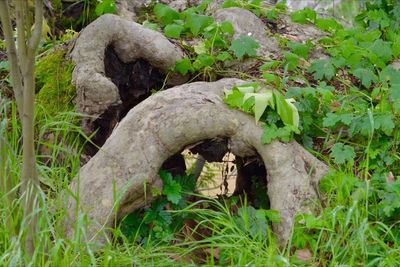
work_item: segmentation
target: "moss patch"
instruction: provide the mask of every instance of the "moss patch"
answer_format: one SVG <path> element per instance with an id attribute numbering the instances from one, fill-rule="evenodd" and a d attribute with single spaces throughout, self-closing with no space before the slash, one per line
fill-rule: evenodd
<path id="1" fill-rule="evenodd" d="M 71 61 L 65 58 L 65 51 L 61 49 L 58 49 L 53 52 L 45 56 L 38 61 L 36 67 L 36 86 L 38 90 L 37 99 L 37 104 L 41 105 L 44 111 L 50 115 L 54 115 L 60 112 L 70 111 L 74 109 L 73 99 L 75 98 L 76 94 L 75 87 L 71 84 L 73 65 Z"/>

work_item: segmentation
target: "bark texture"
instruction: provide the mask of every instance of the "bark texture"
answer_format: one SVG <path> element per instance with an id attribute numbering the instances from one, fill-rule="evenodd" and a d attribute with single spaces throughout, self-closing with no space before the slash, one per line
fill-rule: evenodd
<path id="1" fill-rule="evenodd" d="M 86 120 L 83 126 L 85 132 L 89 133 L 94 130 L 85 125 L 91 122 L 111 107 L 120 104 L 121 100 L 117 86 L 108 78 L 105 75 L 104 61 L 106 48 L 111 46 L 121 60 L 126 63 L 133 62 L 139 59 L 144 59 L 154 67 L 166 73 L 169 68 L 174 66 L 176 61 L 183 58 L 183 52 L 169 41 L 161 33 L 145 28 L 141 25 L 110 14 L 107 14 L 100 17 L 84 29 L 77 40 L 74 48 L 71 53 L 71 57 L 75 64 L 75 68 L 73 72 L 73 82 L 76 86 L 77 92 L 77 110 L 92 117 Z"/>
<path id="2" fill-rule="evenodd" d="M 149 97 L 131 110 L 114 131 L 101 149 L 81 170 L 79 176 L 74 179 L 70 186 L 71 191 L 76 193 L 79 198 L 79 210 L 87 212 L 89 220 L 86 233 L 86 241 L 97 241 L 104 242 L 107 237 L 105 229 L 112 227 L 116 218 L 120 218 L 135 209 L 144 206 L 151 198 L 151 186 L 161 187 L 162 183 L 158 176 L 159 170 L 165 160 L 190 145 L 206 139 L 227 138 L 230 151 L 237 156 L 246 157 L 260 155 L 268 172 L 268 194 L 272 209 L 279 210 L 282 221 L 273 227 L 281 241 L 287 240 L 291 231 L 294 217 L 297 212 L 311 212 L 317 197 L 315 187 L 328 168 L 295 142 L 283 143 L 275 141 L 268 145 L 262 145 L 261 140 L 263 129 L 255 123 L 254 118 L 240 111 L 229 109 L 223 101 L 223 90 L 244 82 L 237 79 L 224 79 L 219 81 L 210 83 L 200 82 L 178 86 Z M 69 214 L 67 234 L 70 238 L 74 233 L 73 223 L 77 221 L 77 203 L 75 198 L 70 197 L 68 210 Z"/>

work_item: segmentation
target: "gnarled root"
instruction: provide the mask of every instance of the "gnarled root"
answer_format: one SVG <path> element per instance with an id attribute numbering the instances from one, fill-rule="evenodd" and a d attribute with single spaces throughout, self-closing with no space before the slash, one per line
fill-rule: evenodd
<path id="1" fill-rule="evenodd" d="M 288 239 L 291 231 L 295 214 L 299 212 L 311 212 L 317 196 L 314 187 L 326 172 L 327 167 L 306 151 L 296 142 L 284 143 L 275 141 L 267 145 L 260 143 L 263 129 L 255 123 L 254 118 L 240 111 L 229 109 L 223 101 L 223 89 L 244 82 L 237 79 L 224 79 L 213 83 L 200 82 L 178 86 L 149 97 L 131 110 L 114 131 L 101 149 L 81 170 L 79 176 L 75 178 L 70 187 L 72 192 L 78 192 L 80 210 L 88 213 L 89 219 L 98 222 L 87 225 L 87 241 L 92 240 L 103 242 L 107 236 L 103 227 L 112 227 L 115 217 L 120 218 L 135 209 L 144 206 L 150 198 L 152 186 L 161 186 L 161 181 L 158 176 L 159 169 L 165 160 L 190 145 L 206 139 L 219 137 L 228 139 L 230 151 L 237 156 L 244 157 L 259 155 L 263 161 L 268 173 L 268 194 L 272 208 L 280 212 L 281 222 L 273 226 L 274 230 L 282 242 Z M 69 214 L 69 227 L 66 232 L 69 236 L 73 235 L 77 201 L 70 197 L 68 210 Z M 118 207 L 113 205 L 117 199 Z"/>

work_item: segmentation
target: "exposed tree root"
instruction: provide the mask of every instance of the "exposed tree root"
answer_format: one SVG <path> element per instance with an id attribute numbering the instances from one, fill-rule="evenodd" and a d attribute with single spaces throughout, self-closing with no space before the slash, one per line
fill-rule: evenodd
<path id="1" fill-rule="evenodd" d="M 151 186 L 160 187 L 162 183 L 157 174 L 165 160 L 189 146 L 205 139 L 226 138 L 230 152 L 241 157 L 260 156 L 266 167 L 268 175 L 268 194 L 272 209 L 280 211 L 281 223 L 274 225 L 274 229 L 281 241 L 287 240 L 291 231 L 295 214 L 299 212 L 311 212 L 317 199 L 315 187 L 328 168 L 295 142 L 285 143 L 275 141 L 268 145 L 262 145 L 261 140 L 263 129 L 255 123 L 254 118 L 242 112 L 229 109 L 223 101 L 223 89 L 244 82 L 236 79 L 225 79 L 210 83 L 200 82 L 178 86 L 151 96 L 131 110 L 114 131 L 101 149 L 81 170 L 79 176 L 75 178 L 70 187 L 73 192 L 78 192 L 80 210 L 87 212 L 90 221 L 96 221 L 87 225 L 86 239 L 103 242 L 107 236 L 103 227 L 112 227 L 115 218 L 120 218 L 135 209 L 144 206 L 151 198 Z M 73 198 L 69 198 L 69 218 L 68 237 L 75 233 L 72 224 L 78 220 L 75 216 L 77 201 Z M 119 199 L 117 208 L 113 203 Z"/>

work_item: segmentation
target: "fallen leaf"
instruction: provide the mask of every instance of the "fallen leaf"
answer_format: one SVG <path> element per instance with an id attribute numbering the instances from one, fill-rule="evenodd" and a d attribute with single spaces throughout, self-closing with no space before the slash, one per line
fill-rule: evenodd
<path id="1" fill-rule="evenodd" d="M 311 260 L 312 256 L 313 256 L 310 250 L 306 248 L 298 250 L 296 252 L 296 259 L 303 261 L 307 261 Z"/>

